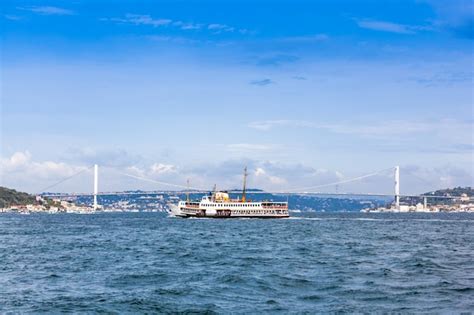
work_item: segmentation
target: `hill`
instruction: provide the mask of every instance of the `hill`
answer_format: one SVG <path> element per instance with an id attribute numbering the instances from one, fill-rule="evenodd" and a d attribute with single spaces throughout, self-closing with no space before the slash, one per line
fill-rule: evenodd
<path id="1" fill-rule="evenodd" d="M 469 197 L 473 197 L 474 195 L 474 189 L 470 187 L 454 187 L 456 188 L 451 188 L 438 190 L 430 192 L 428 192 L 422 195 L 444 196 L 462 196 L 460 195 L 465 194 Z"/>
<path id="2" fill-rule="evenodd" d="M 21 192 L 19 192 L 13 189 L 9 189 L 5 187 L 0 187 L 0 208 L 3 208 L 8 207 L 12 205 L 19 205 L 34 204 L 36 200 L 34 196 L 27 193 Z"/>

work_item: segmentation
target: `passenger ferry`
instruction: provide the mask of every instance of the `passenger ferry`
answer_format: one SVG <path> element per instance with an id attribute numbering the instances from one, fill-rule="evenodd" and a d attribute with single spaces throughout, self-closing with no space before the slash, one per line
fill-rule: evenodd
<path id="1" fill-rule="evenodd" d="M 289 217 L 288 206 L 287 202 L 262 201 L 256 202 L 246 199 L 246 186 L 247 170 L 245 167 L 244 174 L 244 183 L 242 193 L 242 198 L 238 199 L 231 199 L 226 191 L 218 191 L 214 190 L 211 194 L 204 196 L 199 201 L 191 201 L 188 196 L 186 201 L 179 201 L 178 204 L 170 204 L 170 211 L 171 215 L 179 217 L 225 218 L 285 218 Z"/>

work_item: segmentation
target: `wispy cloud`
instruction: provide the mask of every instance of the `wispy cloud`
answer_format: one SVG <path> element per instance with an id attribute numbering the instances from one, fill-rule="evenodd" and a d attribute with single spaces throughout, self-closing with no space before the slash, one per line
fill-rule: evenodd
<path id="1" fill-rule="evenodd" d="M 183 30 L 197 30 L 201 29 L 204 25 L 203 24 L 187 23 L 180 21 L 176 21 L 172 23 L 174 24 L 173 25 L 178 27 Z"/>
<path id="2" fill-rule="evenodd" d="M 401 167 L 401 173 L 403 176 L 404 186 L 409 186 L 410 190 L 418 193 L 422 193 L 448 187 L 463 186 L 474 186 L 474 179 L 472 170 L 467 169 L 463 169 L 457 166 L 448 164 L 441 167 L 430 168 L 416 165 L 407 165 Z"/>
<path id="3" fill-rule="evenodd" d="M 320 42 L 325 41 L 329 39 L 329 36 L 326 34 L 310 34 L 312 35 L 293 36 L 278 38 L 277 37 L 276 41 L 281 42 L 302 43 L 307 43 Z"/>
<path id="4" fill-rule="evenodd" d="M 158 163 L 154 163 L 150 168 L 152 174 L 154 174 L 159 175 L 169 173 L 175 173 L 177 172 L 177 168 L 175 165 L 169 164 Z"/>
<path id="5" fill-rule="evenodd" d="M 166 36 L 156 35 L 152 35 L 150 36 L 145 36 L 150 40 L 160 42 L 165 42 L 177 44 L 196 44 L 201 42 L 201 41 L 184 37 L 178 36 Z"/>
<path id="6" fill-rule="evenodd" d="M 250 122 L 247 127 L 263 131 L 268 131 L 275 128 L 282 127 L 305 128 L 314 128 L 328 131 L 332 133 L 339 134 L 356 136 L 365 138 L 382 139 L 392 139 L 395 137 L 404 137 L 410 135 L 429 135 L 430 137 L 449 138 L 451 142 L 446 144 L 451 152 L 454 144 L 459 152 L 460 148 L 465 150 L 473 147 L 464 145 L 465 136 L 471 133 L 474 126 L 473 121 L 468 121 L 448 119 L 435 121 L 417 121 L 395 120 L 379 122 L 372 122 L 362 121 L 358 122 L 352 121 L 329 123 L 320 123 L 301 120 L 271 120 Z M 458 142 L 457 144 L 452 142 Z"/>
<path id="7" fill-rule="evenodd" d="M 419 31 L 431 30 L 432 28 L 431 26 L 427 26 L 409 25 L 385 21 L 365 19 L 360 20 L 356 20 L 359 27 L 372 30 L 386 32 L 402 34 L 414 34 Z"/>
<path id="8" fill-rule="evenodd" d="M 300 163 L 290 164 L 269 160 L 234 159 L 224 161 L 210 165 L 205 164 L 198 164 L 188 167 L 181 167 L 170 163 L 156 162 L 139 165 L 135 163 L 125 164 L 121 163 L 115 167 L 100 167 L 101 175 L 103 179 L 100 187 L 101 191 L 136 189 L 157 189 L 157 185 L 138 181 L 123 175 L 124 173 L 180 185 L 184 184 L 187 178 L 191 180 L 192 186 L 201 188 L 210 187 L 212 183 L 219 183 L 221 188 L 228 189 L 235 188 L 241 179 L 241 172 L 244 166 L 248 166 L 250 186 L 258 188 L 284 190 L 315 186 L 335 182 L 349 177 L 340 171 L 317 168 Z M 27 151 L 19 151 L 8 157 L 0 157 L 0 184 L 32 192 L 36 192 L 51 184 L 82 171 L 82 176 L 47 190 L 52 191 L 90 191 L 92 172 L 86 170 L 90 167 L 56 161 L 40 161 L 33 159 L 31 154 Z M 414 165 L 402 166 L 404 182 L 404 192 L 412 191 L 423 192 L 438 188 L 451 187 L 457 185 L 473 185 L 472 171 L 448 165 L 436 168 L 426 168 Z M 391 187 L 390 173 L 373 178 L 369 181 L 363 181 L 352 184 L 345 184 L 343 188 L 345 192 L 369 191 L 374 192 L 388 192 Z M 270 150 L 272 146 L 268 145 L 239 143 L 228 146 L 230 150 Z M 161 186 L 166 189 L 170 186 Z M 330 186 L 329 191 L 334 188 Z"/>
<path id="9" fill-rule="evenodd" d="M 147 25 L 155 27 L 164 26 L 171 24 L 173 21 L 169 19 L 155 19 L 150 16 L 151 15 L 130 14 L 126 14 L 124 18 L 119 18 L 101 19 L 104 20 L 121 23 L 127 23 L 137 25 Z"/>
<path id="10" fill-rule="evenodd" d="M 150 15 L 146 14 L 129 14 L 131 13 L 125 15 L 125 17 L 102 18 L 99 20 L 106 21 L 126 24 L 154 26 L 155 27 L 170 26 L 186 31 L 193 31 L 205 29 L 215 34 L 226 32 L 237 32 L 241 34 L 247 34 L 250 32 L 245 29 L 239 29 L 225 24 L 213 23 L 201 23 L 187 22 L 183 21 L 164 18 L 155 18 Z"/>
<path id="11" fill-rule="evenodd" d="M 74 11 L 67 9 L 58 7 L 50 6 L 32 6 L 28 7 L 17 7 L 17 9 L 22 10 L 30 11 L 31 12 L 42 15 L 73 15 Z"/>
<path id="12" fill-rule="evenodd" d="M 22 17 L 15 15 L 11 15 L 7 14 L 3 16 L 5 19 L 13 21 L 19 21 L 23 19 Z"/>
<path id="13" fill-rule="evenodd" d="M 33 182 L 37 182 L 36 188 L 36 192 L 52 181 L 64 178 L 72 175 L 78 172 L 87 170 L 88 167 L 71 165 L 63 162 L 45 161 L 34 161 L 29 151 L 20 151 L 15 153 L 9 158 L 0 157 L 0 179 L 9 183 L 17 182 L 18 180 L 23 181 L 23 184 L 29 185 Z M 6 184 L 2 182 L 1 184 Z"/>
<path id="14" fill-rule="evenodd" d="M 447 32 L 453 34 L 454 36 L 474 39 L 474 3 L 470 0 L 451 1 L 435 0 L 420 0 L 431 4 L 438 16 L 427 25 L 410 25 L 378 20 L 368 19 L 357 19 L 355 20 L 359 27 L 372 30 L 403 34 L 414 34 L 421 31 L 428 31 Z"/>
<path id="15" fill-rule="evenodd" d="M 267 79 L 256 80 L 250 81 L 249 84 L 259 86 L 266 86 L 276 83 L 270 79 L 266 78 Z"/>
<path id="16" fill-rule="evenodd" d="M 210 24 L 206 27 L 210 30 L 217 32 L 231 32 L 235 31 L 235 28 L 224 24 Z"/>

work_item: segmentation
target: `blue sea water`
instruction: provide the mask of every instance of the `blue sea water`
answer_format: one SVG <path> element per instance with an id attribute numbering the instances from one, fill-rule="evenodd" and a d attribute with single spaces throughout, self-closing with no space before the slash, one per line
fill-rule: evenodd
<path id="1" fill-rule="evenodd" d="M 278 313 L 377 312 L 474 312 L 474 214 L 362 214 L 356 213 L 304 214 L 288 219 L 230 219 L 226 220 L 169 218 L 162 213 L 106 213 L 89 215 L 61 214 L 57 215 L 35 214 L 30 215 L 0 214 L 0 313 L 30 313 L 86 312 L 125 313 Z"/>

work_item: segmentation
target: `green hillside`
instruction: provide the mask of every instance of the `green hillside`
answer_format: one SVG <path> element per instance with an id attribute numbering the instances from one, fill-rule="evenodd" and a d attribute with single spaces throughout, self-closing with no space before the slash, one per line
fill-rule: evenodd
<path id="1" fill-rule="evenodd" d="M 8 207 L 12 205 L 22 205 L 31 204 L 35 203 L 35 196 L 22 192 L 19 192 L 13 189 L 10 189 L 3 187 L 0 186 L 0 208 L 3 208 Z"/>
<path id="2" fill-rule="evenodd" d="M 456 188 L 451 188 L 439 190 L 434 191 L 426 193 L 424 195 L 445 196 L 460 196 L 463 194 L 465 194 L 470 197 L 474 196 L 474 189 L 470 187 L 454 187 Z"/>

